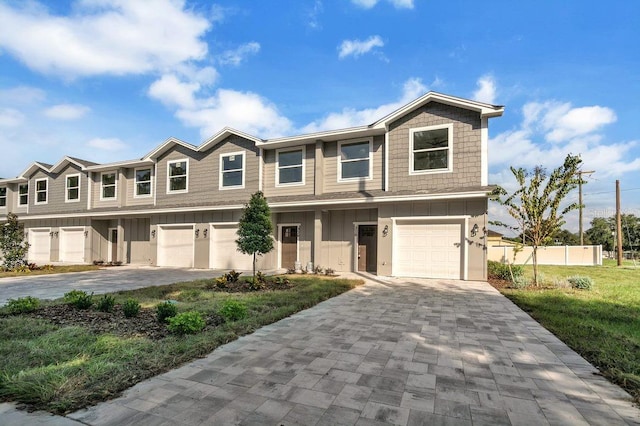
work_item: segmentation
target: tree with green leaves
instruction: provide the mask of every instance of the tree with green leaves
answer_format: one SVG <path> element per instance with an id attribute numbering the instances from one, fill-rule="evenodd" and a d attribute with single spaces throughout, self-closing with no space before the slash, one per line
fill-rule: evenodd
<path id="1" fill-rule="evenodd" d="M 23 227 L 19 224 L 17 214 L 9 212 L 7 216 L 7 222 L 0 226 L 0 252 L 2 256 L 2 265 L 5 270 L 14 270 L 26 264 L 26 259 L 28 252 L 29 244 L 25 239 Z"/>
<path id="2" fill-rule="evenodd" d="M 615 218 L 611 219 L 596 217 L 591 222 L 591 228 L 585 232 L 587 238 L 591 244 L 601 245 L 603 250 L 610 252 L 614 250 L 615 243 L 614 238 Z"/>
<path id="3" fill-rule="evenodd" d="M 565 223 L 563 218 L 565 214 L 580 207 L 578 203 L 572 203 L 562 208 L 561 204 L 568 194 L 577 187 L 581 180 L 581 176 L 577 174 L 582 163 L 581 157 L 568 154 L 562 165 L 555 169 L 548 175 L 545 169 L 541 166 L 537 166 L 531 171 L 520 168 L 511 167 L 511 171 L 516 179 L 519 188 L 510 195 L 504 188 L 498 186 L 493 193 L 497 202 L 506 207 L 509 213 L 515 220 L 524 236 L 527 243 L 532 246 L 532 256 L 534 284 L 538 285 L 537 249 L 552 242 L 553 236 L 557 234 Z"/>
<path id="4" fill-rule="evenodd" d="M 253 278 L 255 282 L 256 270 L 256 256 L 265 254 L 271 251 L 274 247 L 272 234 L 273 228 L 271 220 L 271 213 L 266 199 L 260 190 L 252 195 L 249 201 L 245 206 L 239 225 L 237 233 L 238 237 L 236 243 L 240 252 L 253 255 Z"/>

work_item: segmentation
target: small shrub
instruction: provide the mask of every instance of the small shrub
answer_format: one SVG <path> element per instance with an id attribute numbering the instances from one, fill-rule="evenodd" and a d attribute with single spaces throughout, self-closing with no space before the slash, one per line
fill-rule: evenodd
<path id="1" fill-rule="evenodd" d="M 54 266 L 50 264 L 46 264 L 40 269 L 47 271 L 52 271 L 54 270 Z"/>
<path id="2" fill-rule="evenodd" d="M 522 265 L 511 265 L 511 273 L 509 269 L 509 265 L 500 262 L 494 261 L 488 261 L 488 277 L 498 279 L 512 281 L 511 274 L 512 271 L 514 279 L 515 279 L 524 275 L 524 269 Z"/>
<path id="3" fill-rule="evenodd" d="M 288 270 L 287 268 L 286 274 L 295 274 L 295 269 L 291 268 L 289 268 Z"/>
<path id="4" fill-rule="evenodd" d="M 322 274 L 323 270 L 323 269 L 320 265 L 316 265 L 313 270 L 314 274 L 319 275 L 317 274 Z"/>
<path id="5" fill-rule="evenodd" d="M 325 275 L 330 276 L 335 274 L 335 273 L 334 269 L 330 268 L 326 268 L 324 271 Z"/>
<path id="6" fill-rule="evenodd" d="M 526 288 L 530 286 L 530 282 L 523 276 L 516 276 L 514 280 L 515 281 L 512 281 L 510 286 L 513 288 L 518 289 L 522 289 Z"/>
<path id="7" fill-rule="evenodd" d="M 232 270 L 227 273 L 224 276 L 229 283 L 234 283 L 238 281 L 239 277 L 239 276 L 243 273 Z"/>
<path id="8" fill-rule="evenodd" d="M 177 315 L 168 319 L 168 329 L 173 333 L 181 335 L 188 334 L 194 334 L 204 329 L 206 324 L 200 313 L 196 311 L 189 311 Z"/>
<path id="9" fill-rule="evenodd" d="M 129 318 L 137 316 L 139 312 L 141 307 L 138 301 L 134 299 L 127 299 L 123 305 L 122 306 L 123 312 L 125 316 L 125 317 Z"/>
<path id="10" fill-rule="evenodd" d="M 40 305 L 40 300 L 31 296 L 27 296 L 23 298 L 13 299 L 9 299 L 6 306 L 10 313 L 15 314 L 26 313 L 31 312 L 37 309 Z"/>
<path id="11" fill-rule="evenodd" d="M 571 288 L 571 285 L 567 279 L 563 278 L 554 278 L 552 282 L 553 286 L 553 287 L 561 289 Z"/>
<path id="12" fill-rule="evenodd" d="M 12 268 L 12 272 L 21 273 L 30 273 L 31 271 L 31 270 L 28 265 L 23 264 L 16 266 L 13 270 Z"/>
<path id="13" fill-rule="evenodd" d="M 65 293 L 63 297 L 65 302 L 70 305 L 78 309 L 84 310 L 90 308 L 93 304 L 93 293 L 89 294 L 83 291 L 79 290 L 72 290 L 72 291 Z"/>
<path id="14" fill-rule="evenodd" d="M 93 263 L 93 265 L 98 266 L 103 265 L 105 262 L 102 260 L 94 260 Z"/>
<path id="15" fill-rule="evenodd" d="M 247 315 L 247 308 L 245 304 L 237 300 L 229 299 L 224 302 L 219 310 L 219 314 L 227 320 L 230 321 L 234 321 L 245 318 Z"/>
<path id="16" fill-rule="evenodd" d="M 274 277 L 274 283 L 278 285 L 289 285 L 290 281 L 289 279 L 281 276 L 276 276 L 278 277 Z"/>
<path id="17" fill-rule="evenodd" d="M 96 304 L 96 307 L 99 311 L 104 312 L 112 312 L 113 309 L 115 305 L 115 299 L 112 295 L 105 294 L 100 298 Z"/>
<path id="18" fill-rule="evenodd" d="M 266 283 L 266 277 L 264 273 L 260 271 L 258 271 L 255 276 L 255 280 L 256 280 L 261 283 Z"/>
<path id="19" fill-rule="evenodd" d="M 170 301 L 166 301 L 161 303 L 156 306 L 156 311 L 158 322 L 167 323 L 169 319 L 177 315 L 177 307 L 175 303 Z"/>
<path id="20" fill-rule="evenodd" d="M 30 270 L 38 270 L 42 268 L 38 267 L 36 263 L 28 263 L 27 266 L 29 269 Z"/>
<path id="21" fill-rule="evenodd" d="M 586 276 L 573 276 L 566 279 L 571 284 L 572 288 L 586 290 L 591 290 L 593 286 L 594 282 L 590 277 Z"/>

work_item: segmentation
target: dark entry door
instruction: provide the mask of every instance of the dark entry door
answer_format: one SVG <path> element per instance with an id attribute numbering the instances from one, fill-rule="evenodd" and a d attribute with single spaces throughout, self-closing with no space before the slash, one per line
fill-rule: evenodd
<path id="1" fill-rule="evenodd" d="M 358 271 L 368 272 L 373 273 L 377 273 L 377 225 L 358 225 Z"/>
<path id="2" fill-rule="evenodd" d="M 297 260 L 298 226 L 283 226 L 281 229 L 281 268 L 293 269 Z"/>
<path id="3" fill-rule="evenodd" d="M 118 242 L 118 233 L 117 229 L 113 229 L 112 228 L 110 237 L 111 247 L 111 261 L 115 263 L 118 259 L 117 240 Z"/>

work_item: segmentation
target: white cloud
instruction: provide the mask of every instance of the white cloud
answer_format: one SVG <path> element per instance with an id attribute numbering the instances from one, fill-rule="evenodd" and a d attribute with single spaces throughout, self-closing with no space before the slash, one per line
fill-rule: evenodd
<path id="1" fill-rule="evenodd" d="M 388 2 L 392 4 L 395 8 L 401 8 L 414 9 L 414 0 L 388 0 Z M 366 9 L 370 9 L 376 6 L 379 2 L 379 0 L 352 0 L 352 3 L 358 6 Z"/>
<path id="2" fill-rule="evenodd" d="M 237 66 L 241 64 L 244 61 L 251 55 L 258 53 L 260 49 L 260 44 L 256 42 L 250 42 L 245 44 L 244 44 L 235 49 L 226 51 L 221 54 L 219 60 L 221 64 Z"/>
<path id="3" fill-rule="evenodd" d="M 43 90 L 27 86 L 18 86 L 12 88 L 0 90 L 0 103 L 4 103 L 14 105 L 18 104 L 21 105 L 26 105 L 41 102 L 47 97 Z"/>
<path id="4" fill-rule="evenodd" d="M 148 91 L 149 96 L 158 100 L 168 106 L 177 106 L 183 108 L 194 108 L 196 105 L 194 94 L 200 89 L 201 85 L 196 82 L 183 82 L 174 74 L 164 75 L 158 80 L 152 83 Z"/>
<path id="5" fill-rule="evenodd" d="M 368 39 L 363 41 L 359 40 L 344 40 L 338 48 L 339 52 L 339 58 L 342 59 L 349 56 L 359 57 L 360 56 L 371 51 L 377 47 L 383 47 L 384 43 L 380 36 L 376 35 L 368 38 Z"/>
<path id="6" fill-rule="evenodd" d="M 80 118 L 87 114 L 90 110 L 90 108 L 86 106 L 82 105 L 68 104 L 59 104 L 46 109 L 44 113 L 47 117 L 60 120 L 75 120 Z"/>
<path id="7" fill-rule="evenodd" d="M 91 148 L 97 149 L 105 151 L 120 151 L 128 148 L 127 144 L 117 138 L 95 138 L 88 141 L 86 145 Z"/>
<path id="8" fill-rule="evenodd" d="M 494 104 L 496 99 L 497 91 L 496 83 L 494 78 L 490 75 L 484 75 L 478 79 L 477 83 L 478 89 L 473 93 L 472 98 L 477 101 L 486 103 L 490 104 Z"/>
<path id="9" fill-rule="evenodd" d="M 316 0 L 313 5 L 313 6 L 307 13 L 306 20 L 308 27 L 314 30 L 317 30 L 323 28 L 319 20 L 319 16 L 324 12 L 323 4 L 321 0 Z"/>
<path id="10" fill-rule="evenodd" d="M 185 7 L 185 0 L 150 0 L 143 2 L 123 0 L 83 0 L 75 2 L 71 16 L 65 17 L 51 14 L 43 5 L 33 2 L 12 6 L 0 3 L 0 47 L 18 58 L 30 68 L 45 74 L 61 75 L 66 78 L 105 74 L 119 75 L 144 73 L 161 70 L 192 60 L 202 59 L 207 54 L 207 45 L 201 38 L 210 29 L 210 23 L 204 18 Z"/>
<path id="11" fill-rule="evenodd" d="M 25 118 L 23 114 L 19 111 L 15 109 L 11 108 L 0 108 L 0 127 L 14 127 L 18 126 L 23 123 Z"/>
<path id="12" fill-rule="evenodd" d="M 382 105 L 376 108 L 358 110 L 351 108 L 346 108 L 339 112 L 331 113 L 321 119 L 308 124 L 300 130 L 305 133 L 311 133 L 328 130 L 347 128 L 362 125 L 370 124 L 394 111 L 409 102 L 424 94 L 428 90 L 419 78 L 411 78 L 404 82 L 402 96 L 398 101 Z M 436 82 L 441 82 L 437 78 Z"/>

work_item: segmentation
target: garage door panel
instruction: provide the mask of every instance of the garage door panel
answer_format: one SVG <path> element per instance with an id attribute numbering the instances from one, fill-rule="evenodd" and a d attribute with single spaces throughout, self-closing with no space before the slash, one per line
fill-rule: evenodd
<path id="1" fill-rule="evenodd" d="M 175 267 L 183 267 L 192 268 L 194 264 L 194 233 L 192 224 L 183 226 L 160 227 L 158 246 L 158 266 Z"/>
<path id="2" fill-rule="evenodd" d="M 59 258 L 61 262 L 70 263 L 84 263 L 84 248 L 85 242 L 84 233 L 84 229 L 63 229 L 60 230 L 60 235 Z"/>
<path id="3" fill-rule="evenodd" d="M 462 278 L 461 266 L 462 262 L 461 258 L 462 252 L 461 241 L 462 223 L 447 223 L 443 224 L 424 222 L 404 222 L 398 221 L 394 234 L 393 275 L 398 276 L 435 278 L 449 278 L 458 279 Z"/>
<path id="4" fill-rule="evenodd" d="M 253 267 L 253 259 L 252 255 L 246 255 L 238 251 L 236 242 L 237 238 L 237 225 L 214 225 L 212 228 L 212 234 L 210 250 L 210 268 L 217 269 L 251 270 Z"/>
<path id="5" fill-rule="evenodd" d="M 28 241 L 30 245 L 28 251 L 28 261 L 39 264 L 50 262 L 50 239 L 49 230 L 30 230 L 29 233 Z"/>

